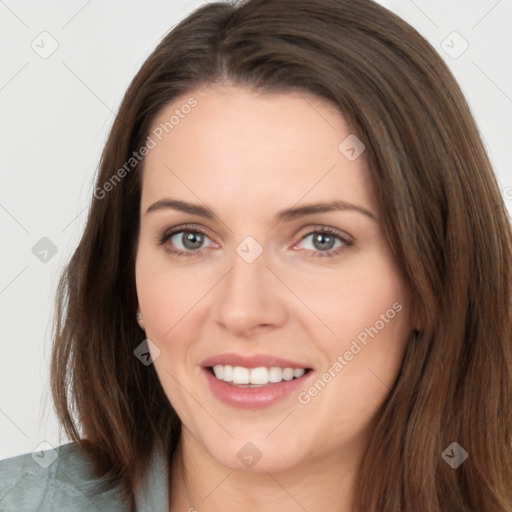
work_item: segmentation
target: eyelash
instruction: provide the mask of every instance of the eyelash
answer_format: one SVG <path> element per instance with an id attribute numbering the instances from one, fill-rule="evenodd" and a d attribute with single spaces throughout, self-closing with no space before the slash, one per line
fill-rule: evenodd
<path id="1" fill-rule="evenodd" d="M 332 236 L 340 240 L 344 244 L 335 250 L 323 251 L 313 251 L 312 257 L 327 257 L 331 258 L 337 256 L 354 246 L 354 242 L 343 236 L 338 231 L 326 226 L 317 226 L 302 237 L 301 241 L 314 234 L 324 234 Z M 185 232 L 199 233 L 209 238 L 205 230 L 195 226 L 189 225 L 182 225 L 167 231 L 157 237 L 157 245 L 164 246 L 168 240 L 177 234 Z M 201 249 L 193 251 L 185 251 L 173 249 L 166 245 L 165 251 L 177 257 L 187 257 L 196 256 L 202 254 L 205 249 Z"/>

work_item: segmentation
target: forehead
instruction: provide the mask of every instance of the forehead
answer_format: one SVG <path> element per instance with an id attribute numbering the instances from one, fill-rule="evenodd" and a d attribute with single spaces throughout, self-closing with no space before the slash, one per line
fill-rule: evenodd
<path id="1" fill-rule="evenodd" d="M 329 200 L 334 199 L 357 200 L 369 206 L 373 203 L 371 186 L 364 154 L 352 161 L 346 156 L 346 139 L 354 136 L 343 117 L 334 105 L 316 96 L 295 92 L 265 94 L 245 89 L 228 86 L 194 91 L 178 98 L 162 110 L 154 121 L 151 133 L 156 145 L 146 156 L 144 168 L 142 207 L 168 193 L 197 201 L 203 193 L 205 199 L 237 201 L 246 208 L 259 202 L 295 204 L 303 197 L 307 200 Z"/>

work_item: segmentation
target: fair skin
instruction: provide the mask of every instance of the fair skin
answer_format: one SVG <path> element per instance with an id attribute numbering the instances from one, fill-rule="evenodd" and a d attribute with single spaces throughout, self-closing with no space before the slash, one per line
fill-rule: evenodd
<path id="1" fill-rule="evenodd" d="M 337 147 L 352 131 L 332 105 L 314 96 L 296 93 L 260 94 L 228 85 L 194 91 L 174 101 L 155 119 L 155 128 L 192 96 L 199 102 L 146 156 L 143 176 L 140 234 L 135 265 L 141 327 L 160 352 L 153 362 L 159 378 L 184 427 L 170 477 L 170 511 L 187 511 L 193 506 L 200 512 L 243 509 L 255 512 L 349 510 L 356 467 L 371 434 L 372 419 L 387 397 L 396 378 L 411 331 L 416 328 L 407 289 L 379 225 L 379 213 L 364 154 L 350 162 Z M 305 363 L 312 371 L 302 377 L 302 403 L 295 392 L 261 409 L 243 408 L 221 402 L 205 382 L 204 359 L 228 352 L 239 354 L 267 354 Z M 377 325 L 378 332 L 345 364 L 316 395 L 307 391 L 342 356 L 365 328 Z M 330 201 L 344 201 L 367 211 L 351 209 L 312 213 L 276 222 L 275 215 L 283 209 Z M 212 219 L 170 208 L 146 210 L 165 197 L 209 208 L 217 217 Z M 170 229 L 187 224 L 205 231 L 191 246 L 183 235 L 194 229 L 186 228 L 160 245 L 156 239 Z M 250 264 L 235 249 L 248 236 L 256 240 L 263 252 Z M 246 467 L 236 455 L 250 441 L 262 456 L 252 467 Z M 316 239 L 325 227 L 336 232 L 319 243 Z M 188 494 L 181 473 L 176 470 L 179 461 L 187 474 Z M 398 302 L 400 311 L 376 324 Z M 189 252 L 181 257 L 168 250 Z"/>

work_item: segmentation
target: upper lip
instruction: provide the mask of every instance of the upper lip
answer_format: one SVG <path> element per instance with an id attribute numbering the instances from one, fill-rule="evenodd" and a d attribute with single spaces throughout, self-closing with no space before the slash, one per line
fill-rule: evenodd
<path id="1" fill-rule="evenodd" d="M 308 365 L 303 363 L 286 359 L 271 355 L 263 354 L 253 354 L 249 355 L 245 354 L 226 353 L 220 354 L 208 358 L 201 363 L 203 367 L 211 367 L 217 365 L 225 365 L 238 366 L 247 368 L 268 367 L 277 367 L 299 369 L 311 369 Z"/>

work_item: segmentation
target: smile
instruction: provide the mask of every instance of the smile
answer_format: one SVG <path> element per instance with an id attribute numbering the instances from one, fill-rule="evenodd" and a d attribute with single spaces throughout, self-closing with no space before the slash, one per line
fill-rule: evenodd
<path id="1" fill-rule="evenodd" d="M 290 381 L 301 377 L 307 372 L 307 368 L 276 367 L 278 366 L 266 367 L 248 368 L 240 366 L 223 365 L 219 364 L 208 368 L 212 372 L 217 379 L 226 383 L 230 383 L 234 386 L 259 387 L 265 386 L 271 384 L 277 384 L 283 381 Z"/>

